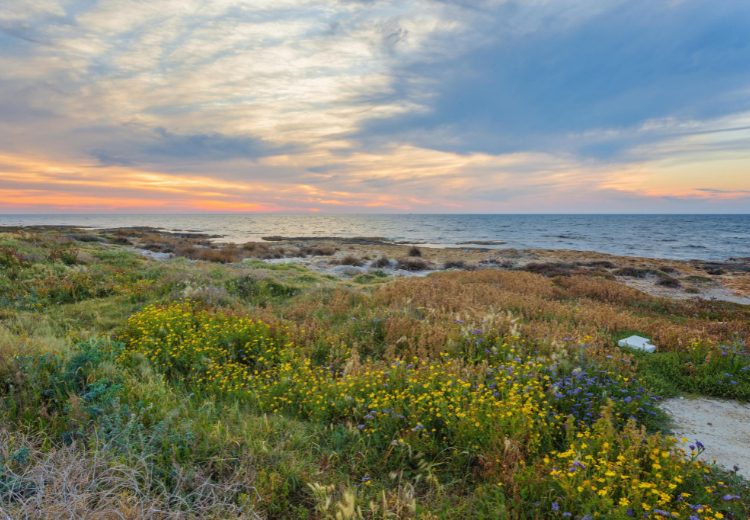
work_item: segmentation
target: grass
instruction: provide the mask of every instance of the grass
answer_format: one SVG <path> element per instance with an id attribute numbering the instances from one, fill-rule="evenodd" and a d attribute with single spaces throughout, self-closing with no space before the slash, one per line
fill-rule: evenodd
<path id="1" fill-rule="evenodd" d="M 684 393 L 734 399 L 746 402 L 750 400 L 750 361 L 745 353 L 734 348 L 724 347 L 717 349 L 707 349 L 698 344 L 684 351 L 660 353 L 648 356 L 639 355 L 639 376 L 652 387 L 658 389 L 660 394 L 670 396 Z"/>
<path id="2" fill-rule="evenodd" d="M 666 424 L 655 397 L 687 393 L 749 400 L 750 362 L 743 340 L 750 336 L 750 312 L 746 307 L 716 302 L 673 301 L 652 297 L 609 279 L 541 268 L 539 273 L 487 270 L 434 273 L 426 277 L 394 279 L 376 271 L 346 281 L 320 275 L 295 264 L 272 264 L 245 258 L 247 251 L 197 262 L 181 258 L 158 262 L 145 259 L 114 243 L 52 230 L 17 231 L 0 234 L 0 511 L 12 518 L 34 517 L 341 518 L 613 518 L 650 517 L 747 518 L 750 492 L 741 477 L 701 463 L 699 453 L 684 455 L 681 442 L 661 432 Z M 615 341 L 633 332 L 654 338 L 660 353 L 649 356 L 613 348 Z"/>

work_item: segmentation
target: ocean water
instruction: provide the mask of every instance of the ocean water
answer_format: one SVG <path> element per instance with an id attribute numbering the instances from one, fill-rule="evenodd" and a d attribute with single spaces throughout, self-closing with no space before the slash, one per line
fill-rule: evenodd
<path id="1" fill-rule="evenodd" d="M 386 215 L 191 214 L 143 215 L 66 214 L 62 215 L 0 215 L 0 225 L 73 225 L 99 228 L 149 226 L 171 231 L 191 231 L 221 235 L 223 241 L 241 242 L 262 240 L 266 236 L 293 236 L 380 237 L 398 242 L 445 246 L 477 245 L 492 248 L 541 248 L 583 250 L 625 255 L 659 258 L 714 260 L 750 257 L 750 214 L 740 215 L 482 215 L 475 214 L 451 215 L 418 214 Z"/>

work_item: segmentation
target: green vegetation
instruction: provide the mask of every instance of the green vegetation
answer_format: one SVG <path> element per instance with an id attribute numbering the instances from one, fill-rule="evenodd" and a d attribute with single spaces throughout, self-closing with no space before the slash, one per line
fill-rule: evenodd
<path id="1" fill-rule="evenodd" d="M 750 399 L 750 360 L 742 340 L 750 336 L 750 309 L 713 302 L 674 302 L 651 297 L 607 279 L 579 276 L 548 278 L 532 273 L 492 270 L 440 273 L 421 278 L 394 280 L 377 272 L 342 281 L 289 264 L 268 264 L 254 259 L 230 264 L 227 259 L 150 261 L 116 244 L 50 230 L 0 234 L 0 510 L 12 518 L 84 516 L 220 518 L 747 518 L 750 489 L 740 477 L 703 464 L 695 438 L 691 455 L 685 441 L 670 437 L 654 396 L 682 392 Z M 650 357 L 612 348 L 616 339 L 637 330 L 654 338 L 663 351 Z"/>
<path id="2" fill-rule="evenodd" d="M 669 396 L 681 393 L 688 393 L 750 401 L 750 365 L 747 354 L 735 347 L 721 346 L 717 348 L 708 348 L 697 343 L 690 348 L 681 351 L 658 353 L 651 356 L 639 356 L 639 376 L 648 384 L 662 395 Z"/>

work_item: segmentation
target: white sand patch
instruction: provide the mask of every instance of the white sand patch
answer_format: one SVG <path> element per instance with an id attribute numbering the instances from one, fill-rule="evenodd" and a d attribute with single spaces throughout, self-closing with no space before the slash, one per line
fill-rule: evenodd
<path id="1" fill-rule="evenodd" d="M 663 401 L 663 408 L 672 416 L 674 433 L 678 438 L 687 437 L 692 444 L 697 440 L 705 444 L 705 451 L 700 458 L 707 462 L 715 461 L 718 465 L 730 470 L 735 466 L 739 466 L 739 473 L 745 477 L 750 479 L 750 405 L 735 401 L 703 398 L 692 399 L 688 398 L 676 398 Z"/>

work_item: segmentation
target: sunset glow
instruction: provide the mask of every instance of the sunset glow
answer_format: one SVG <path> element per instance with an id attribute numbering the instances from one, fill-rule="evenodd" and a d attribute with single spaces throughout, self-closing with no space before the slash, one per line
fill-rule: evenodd
<path id="1" fill-rule="evenodd" d="M 18 0 L 0 9 L 0 212 L 642 212 L 750 212 L 750 39 L 750 5 L 744 3 L 584 1 L 573 2 L 484 0 L 470 3 L 426 0 L 355 2 L 173 0 L 153 3 L 120 1 Z"/>

